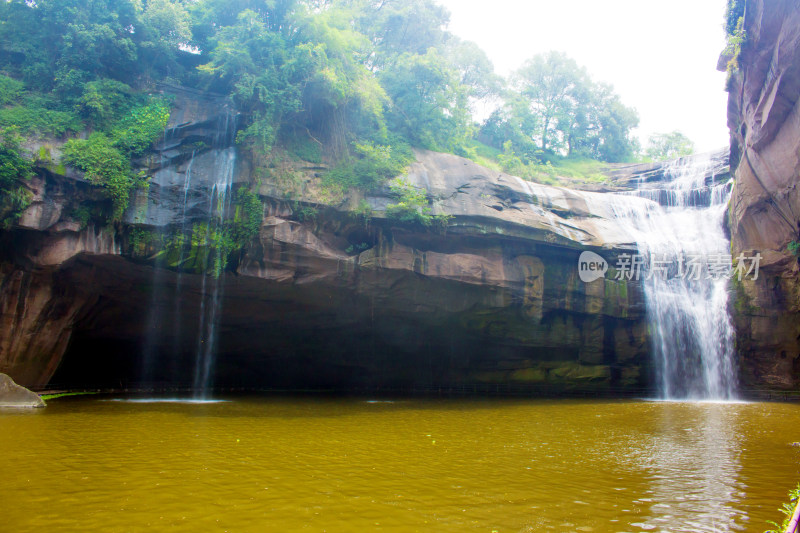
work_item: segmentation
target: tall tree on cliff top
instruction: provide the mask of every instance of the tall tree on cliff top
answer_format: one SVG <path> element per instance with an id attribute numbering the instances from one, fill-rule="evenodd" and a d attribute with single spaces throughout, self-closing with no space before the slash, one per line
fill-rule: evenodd
<path id="1" fill-rule="evenodd" d="M 188 45 L 192 39 L 191 18 L 183 0 L 147 0 L 140 17 L 141 23 L 135 30 L 140 35 L 139 40 L 140 56 L 155 75 L 177 77 L 180 69 L 176 61 L 177 55 L 181 53 L 181 47 Z"/>
<path id="2" fill-rule="evenodd" d="M 576 127 L 588 99 L 585 95 L 588 91 L 589 80 L 585 70 L 579 67 L 576 62 L 560 52 L 551 52 L 545 55 L 538 55 L 528 60 L 512 77 L 512 88 L 527 100 L 531 113 L 538 118 L 538 131 L 530 132 L 538 142 L 541 150 L 554 152 L 568 148 L 572 131 Z"/>
<path id="3" fill-rule="evenodd" d="M 23 0 L 12 0 L 0 3 L 0 66 L 10 73 L 23 79 L 29 88 L 45 91 L 55 90 L 62 102 L 71 103 L 82 94 L 86 83 L 107 79 L 133 84 L 143 78 L 158 79 L 169 76 L 173 79 L 180 79 L 185 70 L 177 61 L 181 47 L 192 40 L 190 17 L 184 0 L 38 0 L 34 2 Z"/>
<path id="4" fill-rule="evenodd" d="M 585 118 L 582 123 L 586 125 L 580 132 L 575 142 L 570 145 L 570 153 L 610 162 L 621 162 L 630 160 L 634 157 L 639 145 L 637 140 L 631 135 L 631 130 L 638 125 L 639 121 L 638 115 L 635 110 L 624 105 L 611 86 L 606 84 L 593 84 L 588 95 L 588 99 L 585 109 Z"/>
<path id="5" fill-rule="evenodd" d="M 471 133 L 469 105 L 470 97 L 482 97 L 491 81 L 489 76 L 481 80 L 481 74 L 488 74 L 492 64 L 466 46 L 448 47 L 450 43 L 459 44 L 446 29 L 449 19 L 449 12 L 431 0 L 339 0 L 331 2 L 328 9 L 348 9 L 353 15 L 354 29 L 368 38 L 371 45 L 365 58 L 364 65 L 374 73 L 388 96 L 387 122 L 390 129 L 417 145 L 434 149 L 459 151 Z"/>
<path id="6" fill-rule="evenodd" d="M 501 93 L 503 80 L 494 72 L 494 66 L 484 51 L 475 42 L 462 40 L 455 36 L 451 36 L 447 41 L 443 53 L 450 65 L 456 70 L 461 84 L 467 92 L 470 104 L 474 107 L 479 103 L 489 101 L 497 97 Z"/>
<path id="7" fill-rule="evenodd" d="M 536 151 L 542 157 L 552 154 L 571 156 L 576 155 L 611 161 L 623 161 L 633 156 L 635 144 L 629 131 L 638 124 L 638 117 L 635 111 L 623 105 L 610 86 L 593 82 L 584 68 L 562 53 L 552 52 L 530 59 L 513 75 L 504 106 L 491 117 L 481 132 L 489 142 L 501 149 L 506 141 L 511 141 L 513 151 L 528 161 L 536 158 Z"/>
<path id="8" fill-rule="evenodd" d="M 380 80 L 393 102 L 390 117 L 390 126 L 416 144 L 429 149 L 458 152 L 467 138 L 471 136 L 470 119 L 467 104 L 468 93 L 461 83 L 457 72 L 436 49 L 431 48 L 424 55 L 405 53 L 398 57 L 394 66 L 381 73 Z"/>
<path id="9" fill-rule="evenodd" d="M 353 28 L 354 11 L 345 7 L 333 7 L 320 12 L 304 12 L 299 24 L 298 35 L 314 53 L 314 74 L 303 87 L 302 127 L 316 140 L 323 143 L 329 155 L 336 159 L 346 155 L 349 144 L 359 138 L 383 143 L 386 128 L 384 112 L 389 103 L 389 98 L 377 78 L 366 66 L 371 50 L 371 43 L 367 37 Z"/>

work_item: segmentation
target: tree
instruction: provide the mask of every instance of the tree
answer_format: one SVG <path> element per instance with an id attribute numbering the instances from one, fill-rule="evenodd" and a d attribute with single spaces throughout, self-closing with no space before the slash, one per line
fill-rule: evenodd
<path id="1" fill-rule="evenodd" d="M 635 145 L 629 131 L 638 124 L 638 116 L 634 110 L 623 105 L 611 86 L 594 82 L 582 67 L 562 53 L 551 52 L 531 58 L 512 77 L 510 90 L 505 94 L 503 107 L 491 117 L 483 127 L 482 134 L 495 148 L 504 149 L 504 141 L 511 141 L 510 149 L 525 163 L 555 155 L 566 156 L 581 156 L 615 162 L 629 159 L 633 156 Z"/>
<path id="2" fill-rule="evenodd" d="M 512 77 L 512 88 L 527 99 L 532 114 L 537 117 L 538 131 L 533 133 L 542 151 L 556 152 L 567 147 L 571 130 L 576 124 L 580 106 L 586 98 L 581 95 L 586 92 L 589 84 L 588 76 L 584 69 L 578 66 L 576 62 L 560 52 L 551 52 L 545 55 L 538 55 L 527 61 Z"/>
<path id="3" fill-rule="evenodd" d="M 380 80 L 393 103 L 390 113 L 390 125 L 398 132 L 414 143 L 425 148 L 443 150 L 455 150 L 462 146 L 465 139 L 470 135 L 469 114 L 467 107 L 467 93 L 460 83 L 457 73 L 436 49 L 431 48 L 423 55 L 408 53 L 400 55 L 393 67 L 381 73 Z"/>
<path id="4" fill-rule="evenodd" d="M 262 151 L 269 152 L 286 117 L 301 108 L 301 83 L 309 77 L 312 69 L 315 51 L 307 46 L 295 47 L 287 42 L 280 25 L 276 25 L 277 31 L 272 30 L 267 22 L 271 17 L 268 11 L 246 9 L 238 13 L 235 24 L 218 28 L 215 35 L 208 40 L 214 45 L 209 55 L 210 61 L 198 68 L 210 78 L 210 87 L 218 91 L 231 94 L 239 109 L 249 116 L 249 125 L 240 136 L 256 143 Z"/>
<path id="5" fill-rule="evenodd" d="M 88 119 L 93 126 L 103 129 L 110 126 L 130 104 L 130 100 L 133 90 L 126 84 L 111 79 L 101 79 L 101 80 L 89 82 L 84 85 L 82 94 L 76 105 L 82 116 Z"/>
<path id="6" fill-rule="evenodd" d="M 191 19 L 188 11 L 182 0 L 147 0 L 141 18 L 141 22 L 138 33 L 140 34 L 140 55 L 153 70 L 164 75 L 174 75 L 181 70 L 176 61 L 177 56 L 181 53 L 181 47 L 188 45 L 192 38 Z"/>
<path id="7" fill-rule="evenodd" d="M 291 9 L 288 2 L 272 2 L 283 7 L 277 14 L 267 9 L 241 11 L 233 24 L 217 28 L 215 35 L 207 40 L 211 46 L 210 61 L 199 68 L 211 78 L 211 87 L 221 92 L 231 92 L 238 108 L 248 114 L 249 124 L 241 134 L 240 139 L 254 142 L 262 152 L 268 153 L 280 135 L 321 145 L 332 159 L 337 160 L 347 156 L 350 144 L 359 137 L 385 137 L 384 111 L 389 99 L 375 76 L 364 66 L 372 51 L 371 40 L 353 28 L 352 21 L 356 16 L 350 6 L 333 5 L 315 12 L 300 4 Z M 202 14 L 208 20 L 229 20 L 226 11 L 215 17 L 213 10 Z M 215 2 L 209 2 L 209 7 L 220 6 Z"/>
<path id="8" fill-rule="evenodd" d="M 0 45 L 14 70 L 20 73 L 30 86 L 45 89 L 56 88 L 62 97 L 75 98 L 81 94 L 83 83 L 100 78 L 108 78 L 129 82 L 137 72 L 138 53 L 136 28 L 140 26 L 141 4 L 136 0 L 39 0 L 35 2 L 23 0 L 3 1 L 3 23 L 0 27 Z"/>
<path id="9" fill-rule="evenodd" d="M 499 95 L 501 90 L 502 80 L 494 71 L 494 67 L 484 51 L 475 43 L 471 41 L 464 41 L 454 36 L 448 40 L 444 50 L 445 57 L 459 75 L 461 85 L 467 90 L 470 103 L 474 106 L 477 102 L 488 100 Z"/>
<path id="10" fill-rule="evenodd" d="M 450 14 L 448 10 L 431 0 L 350 0 L 344 2 L 355 7 L 357 16 L 355 20 L 356 28 L 370 39 L 373 45 L 373 52 L 370 56 L 368 66 L 373 71 L 383 70 L 394 64 L 403 54 L 425 55 L 430 48 L 440 49 L 451 36 L 445 29 L 449 22 Z"/>
<path id="11" fill-rule="evenodd" d="M 620 162 L 627 161 L 633 158 L 637 147 L 636 141 L 631 134 L 631 130 L 637 126 L 639 122 L 638 115 L 635 110 L 624 105 L 618 95 L 613 92 L 613 88 L 606 84 L 595 84 L 592 89 L 587 107 L 588 126 L 582 133 L 582 137 L 577 142 L 576 153 L 607 162 Z"/>
<path id="12" fill-rule="evenodd" d="M 270 31 L 287 35 L 291 30 L 292 16 L 297 5 L 297 0 L 201 0 L 188 3 L 188 9 L 192 18 L 192 28 L 193 34 L 192 45 L 196 46 L 203 51 L 210 51 L 213 47 L 214 37 L 219 29 L 236 25 L 239 19 L 239 15 L 245 11 L 252 11 L 256 16 Z"/>
<path id="13" fill-rule="evenodd" d="M 330 156 L 337 160 L 345 155 L 351 142 L 360 137 L 380 141 L 386 130 L 384 112 L 389 103 L 389 98 L 373 73 L 367 69 L 366 63 L 371 51 L 371 44 L 368 38 L 353 28 L 352 21 L 355 15 L 351 9 L 346 7 L 331 7 L 320 12 L 305 12 L 299 21 L 298 38 L 305 42 L 302 46 L 314 51 L 313 73 L 304 86 L 302 114 L 298 115 L 295 127 L 304 130 L 324 144 Z"/>
<path id="14" fill-rule="evenodd" d="M 528 101 L 520 94 L 509 92 L 506 96 L 505 104 L 491 114 L 482 127 L 478 138 L 487 144 L 501 150 L 512 149 L 519 158 L 525 163 L 539 162 L 542 152 L 535 139 L 538 135 L 540 125 L 539 118 L 531 109 Z"/>
<path id="15" fill-rule="evenodd" d="M 694 152 L 694 144 L 688 137 L 679 131 L 674 131 L 670 133 L 660 133 L 651 135 L 648 140 L 648 145 L 645 152 L 646 157 L 654 161 L 661 161 L 673 159 L 693 154 Z"/>
<path id="16" fill-rule="evenodd" d="M 745 0 L 728 0 L 724 18 L 724 28 L 727 35 L 731 36 L 735 34 L 740 20 L 744 17 Z"/>
<path id="17" fill-rule="evenodd" d="M 638 140 L 631 135 L 631 130 L 637 126 L 639 122 L 638 115 L 634 109 L 624 106 L 615 94 L 615 98 L 604 107 L 604 111 L 601 115 L 601 122 L 600 143 L 597 151 L 591 154 L 596 158 L 608 162 L 621 162 L 630 161 L 635 155 L 639 147 Z"/>

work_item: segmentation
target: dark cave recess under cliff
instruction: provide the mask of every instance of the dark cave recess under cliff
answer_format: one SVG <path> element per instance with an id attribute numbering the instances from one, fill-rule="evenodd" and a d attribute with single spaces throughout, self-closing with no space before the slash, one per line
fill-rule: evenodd
<path id="1" fill-rule="evenodd" d="M 561 310 L 545 310 L 539 319 L 532 320 L 521 296 L 507 290 L 430 278 L 411 272 L 361 275 L 358 291 L 349 282 L 283 283 L 226 273 L 211 386 L 219 390 L 312 390 L 348 393 L 460 392 L 559 395 L 605 394 L 614 396 L 646 394 L 652 381 L 647 353 L 622 358 L 615 351 L 615 333 L 635 337 L 637 321 Z M 68 348 L 47 388 L 79 388 L 172 390 L 192 388 L 197 353 L 205 339 L 199 339 L 201 299 L 209 305 L 208 287 L 203 298 L 202 277 L 153 268 L 117 257 L 84 255 L 73 258 L 58 282 L 78 288 L 89 303 L 76 322 Z M 546 294 L 544 298 L 563 299 L 564 294 Z"/>

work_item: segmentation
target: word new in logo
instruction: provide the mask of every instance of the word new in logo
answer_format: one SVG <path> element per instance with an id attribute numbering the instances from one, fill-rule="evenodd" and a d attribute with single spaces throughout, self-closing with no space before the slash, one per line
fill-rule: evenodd
<path id="1" fill-rule="evenodd" d="M 608 270 L 608 263 L 599 255 L 590 251 L 586 251 L 581 254 L 579 260 L 579 276 L 581 280 L 587 284 L 603 277 Z"/>

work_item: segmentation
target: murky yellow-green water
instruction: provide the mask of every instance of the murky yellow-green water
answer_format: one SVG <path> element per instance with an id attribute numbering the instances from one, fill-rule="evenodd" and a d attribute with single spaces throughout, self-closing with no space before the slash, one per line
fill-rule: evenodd
<path id="1" fill-rule="evenodd" d="M 792 443 L 800 440 L 800 404 L 704 404 L 609 401 L 438 401 L 406 400 L 389 403 L 319 399 L 242 399 L 216 404 L 133 403 L 92 399 L 58 399 L 41 411 L 0 410 L 0 532 L 266 531 L 571 531 L 764 531 L 767 520 L 778 520 L 777 508 L 798 479 L 798 450 Z"/>

